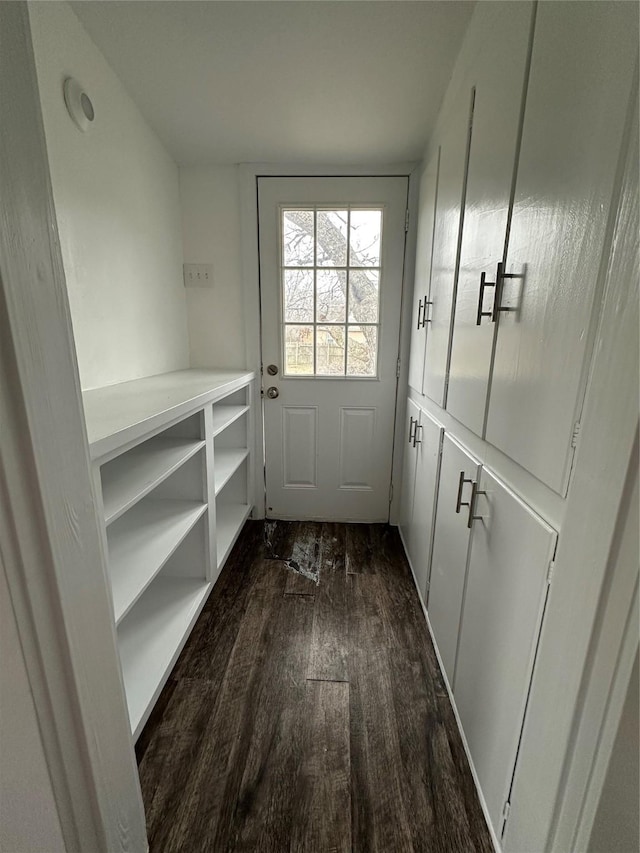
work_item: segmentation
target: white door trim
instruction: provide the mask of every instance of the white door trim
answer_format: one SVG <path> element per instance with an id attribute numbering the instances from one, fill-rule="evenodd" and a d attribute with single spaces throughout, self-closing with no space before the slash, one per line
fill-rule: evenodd
<path id="1" fill-rule="evenodd" d="M 409 176 L 409 199 L 410 225 L 405 247 L 400 338 L 401 369 L 398 387 L 403 389 L 407 385 L 410 330 L 411 293 L 415 251 L 415 230 L 417 203 L 416 163 L 405 163 L 368 167 L 324 165 L 264 164 L 240 164 L 238 174 L 240 200 L 241 256 L 247 368 L 255 371 L 260 379 L 261 355 L 261 325 L 260 320 L 257 177 L 354 176 Z M 254 518 L 263 518 L 265 514 L 264 471 L 264 439 L 261 412 L 257 407 L 255 420 L 254 475 Z M 402 442 L 394 441 L 392 480 L 395 485 L 391 505 L 390 519 L 392 524 L 397 524 L 400 496 L 399 486 L 402 467 Z M 395 435 L 403 432 L 405 398 L 401 394 L 396 398 Z M 256 394 L 256 406 L 261 408 L 261 401 Z"/>
<path id="2" fill-rule="evenodd" d="M 26 2 L 0 4 L 0 75 L 6 83 L 0 105 L 0 184 L 2 191 L 0 246 L 0 420 L 3 429 L 0 450 L 0 538 L 3 562 L 66 849 L 71 850 L 142 853 L 147 847 L 144 814 L 117 653 L 105 564 L 95 508 L 79 382 L 49 171 Z"/>

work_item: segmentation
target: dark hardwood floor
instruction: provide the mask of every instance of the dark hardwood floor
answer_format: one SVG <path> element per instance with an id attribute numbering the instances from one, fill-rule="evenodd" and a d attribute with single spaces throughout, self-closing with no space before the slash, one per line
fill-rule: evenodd
<path id="1" fill-rule="evenodd" d="M 278 522 L 265 524 L 248 522 L 136 746 L 151 852 L 238 851 L 319 853 L 421 851 L 456 853 L 493 850 L 419 602 L 396 530 L 386 525 Z"/>

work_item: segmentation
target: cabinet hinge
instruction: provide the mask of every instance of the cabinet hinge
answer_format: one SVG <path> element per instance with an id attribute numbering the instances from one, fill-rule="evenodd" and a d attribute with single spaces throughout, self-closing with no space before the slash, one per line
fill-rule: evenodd
<path id="1" fill-rule="evenodd" d="M 571 448 L 577 448 L 580 436 L 581 426 L 581 422 L 577 421 L 574 426 L 573 432 L 571 440 Z"/>
<path id="2" fill-rule="evenodd" d="M 398 378 L 400 377 L 401 367 L 401 361 L 400 356 L 397 360 L 397 364 L 396 377 Z"/>
<path id="3" fill-rule="evenodd" d="M 547 584 L 550 585 L 552 581 L 554 571 L 555 567 L 555 560 L 551 560 L 548 567 L 547 580 Z"/>
<path id="4" fill-rule="evenodd" d="M 409 229 L 409 225 L 410 213 L 408 207 L 405 212 L 405 233 L 407 233 Z"/>

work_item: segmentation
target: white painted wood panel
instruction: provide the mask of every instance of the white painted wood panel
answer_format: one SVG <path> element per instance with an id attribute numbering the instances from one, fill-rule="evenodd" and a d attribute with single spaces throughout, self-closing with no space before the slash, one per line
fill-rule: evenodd
<path id="1" fill-rule="evenodd" d="M 318 439 L 317 430 L 318 408 L 314 406 L 303 407 L 283 406 L 282 411 L 282 475 L 284 487 L 306 487 L 313 488 L 317 487 L 317 469 Z"/>
<path id="2" fill-rule="evenodd" d="M 450 348 L 451 325 L 456 283 L 460 232 L 464 201 L 465 174 L 473 108 L 473 93 L 466 90 L 461 93 L 441 142 L 431 275 L 430 299 L 432 303 L 426 343 L 423 391 L 440 406 L 444 405 L 446 380 Z"/>
<path id="3" fill-rule="evenodd" d="M 565 493 L 572 456 L 571 442 L 574 423 L 580 412 L 592 331 L 590 324 L 595 294 L 600 291 L 602 255 L 608 231 L 608 223 L 626 113 L 634 74 L 637 45 L 637 6 L 626 3 L 540 3 L 538 8 L 506 271 L 521 278 L 505 280 L 500 307 L 516 309 L 500 315 L 489 404 L 486 438 L 559 493 Z"/>
<path id="4" fill-rule="evenodd" d="M 446 407 L 449 412 L 478 435 L 483 435 L 491 359 L 495 328 L 491 315 L 494 303 L 497 265 L 504 260 L 512 188 L 522 114 L 523 90 L 528 63 L 533 7 L 533 1 L 515 3 L 479 3 L 473 17 L 478 39 L 482 46 L 469 72 L 469 78 L 475 89 L 473 128 L 469 158 L 463 228 Z M 484 288 L 480 307 L 482 277 L 487 284 Z"/>
<path id="5" fill-rule="evenodd" d="M 412 564 L 419 592 L 423 601 L 427 602 L 427 596 L 430 567 L 431 549 L 440 463 L 440 453 L 443 430 L 442 426 L 421 410 L 419 423 L 416 429 L 416 470 L 411 530 Z"/>
<path id="6" fill-rule="evenodd" d="M 420 181 L 416 255 L 412 310 L 411 317 L 411 335 L 408 385 L 421 393 L 423 388 L 425 348 L 430 312 L 430 295 L 432 257 L 437 194 L 439 159 L 440 153 L 438 149 L 424 170 Z"/>
<path id="7" fill-rule="evenodd" d="M 203 606 L 210 588 L 208 582 L 189 579 L 158 578 L 147 591 L 118 629 L 119 648 L 132 732 L 134 739 L 138 737 L 165 682 Z"/>
<path id="8" fill-rule="evenodd" d="M 402 492 L 400 507 L 400 515 L 399 526 L 406 553 L 415 574 L 412 557 L 413 551 L 413 512 L 417 455 L 416 449 L 413 445 L 414 426 L 418 423 L 420 415 L 420 407 L 412 400 L 408 398 L 404 432 L 401 438 L 404 448 L 401 488 Z"/>
<path id="9" fill-rule="evenodd" d="M 445 671 L 450 684 L 454 683 L 455 663 L 469 550 L 470 532 L 468 522 L 472 483 L 477 482 L 480 470 L 478 462 L 449 435 L 445 432 L 440 471 L 438 498 L 434 535 L 428 603 L 429 619 Z M 461 485 L 461 475 L 464 479 Z"/>
<path id="10" fill-rule="evenodd" d="M 480 491 L 475 500 L 473 529 L 453 689 L 458 711 L 494 829 L 500 838 L 502 830 L 502 812 L 510 790 L 547 591 L 547 578 L 557 539 L 556 532 L 490 473 L 483 469 L 480 478 Z"/>
<path id="11" fill-rule="evenodd" d="M 156 437 L 145 442 L 102 466 L 100 473 L 102 488 L 105 522 L 108 526 L 168 477 L 196 453 L 204 447 L 205 442 L 171 438 Z"/>
<path id="12" fill-rule="evenodd" d="M 339 489 L 352 489 L 371 490 L 373 486 L 371 474 L 371 461 L 375 452 L 375 439 L 376 409 L 369 407 L 340 407 L 340 460 Z"/>
<path id="13" fill-rule="evenodd" d="M 154 578 L 207 508 L 205 503 L 179 500 L 153 500 L 148 498 L 139 503 L 117 521 L 112 524 L 107 532 L 109 563 L 109 574 L 111 579 L 115 620 L 116 624 L 120 622 Z M 201 572 L 204 578 L 204 565 Z"/>

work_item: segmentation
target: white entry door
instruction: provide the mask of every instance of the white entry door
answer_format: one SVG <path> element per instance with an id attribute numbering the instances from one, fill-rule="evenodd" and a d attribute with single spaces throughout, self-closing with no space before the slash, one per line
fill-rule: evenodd
<path id="1" fill-rule="evenodd" d="M 260 272 L 267 516 L 277 518 L 353 521 L 388 521 L 389 512 L 408 182 L 407 177 L 264 178 L 258 179 Z"/>

